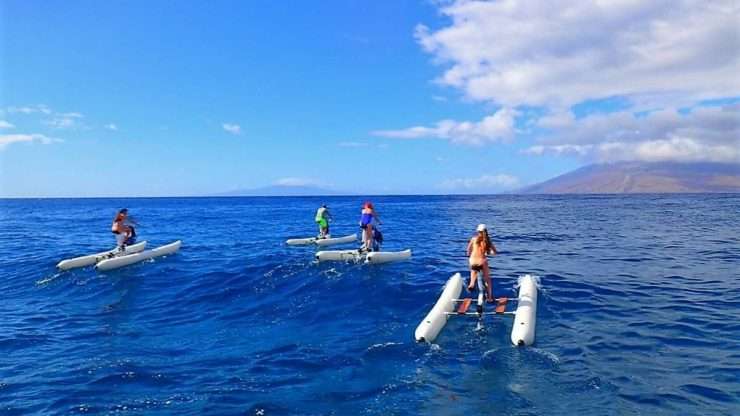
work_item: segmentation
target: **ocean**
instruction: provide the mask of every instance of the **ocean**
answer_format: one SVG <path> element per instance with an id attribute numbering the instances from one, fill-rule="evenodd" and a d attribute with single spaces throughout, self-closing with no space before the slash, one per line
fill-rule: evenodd
<path id="1" fill-rule="evenodd" d="M 334 237 L 356 232 L 362 197 L 57 199 L 3 199 L 0 207 L 0 414 L 357 415 L 740 415 L 740 194 L 720 195 L 536 196 L 403 196 L 371 197 L 384 224 L 385 250 L 413 249 L 410 261 L 383 265 L 314 263 L 315 247 L 288 247 L 286 238 L 315 236 L 314 212 L 324 202 L 330 207 Z M 455 272 L 467 273 L 466 244 L 478 223 L 487 223 L 500 254 L 490 259 L 496 296 L 516 297 L 516 281 L 522 274 L 537 274 L 540 284 L 535 345 L 525 348 L 513 347 L 509 340 L 511 317 L 487 317 L 484 331 L 475 331 L 475 320 L 451 319 L 433 345 L 415 343 L 412 333 L 437 299 L 445 282 Z M 184 245 L 177 254 L 103 273 L 90 267 L 61 273 L 54 268 L 59 260 L 113 248 L 114 240 L 108 228 L 116 211 L 125 206 L 138 221 L 138 236 L 152 247 L 181 239 Z"/>

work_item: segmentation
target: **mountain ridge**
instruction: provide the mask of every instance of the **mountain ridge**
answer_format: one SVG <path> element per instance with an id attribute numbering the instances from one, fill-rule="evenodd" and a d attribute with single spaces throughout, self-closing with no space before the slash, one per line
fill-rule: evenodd
<path id="1" fill-rule="evenodd" d="M 705 162 L 615 162 L 617 163 L 594 164 L 585 166 L 543 182 L 520 189 L 517 193 L 530 194 L 586 194 L 593 193 L 616 194 L 649 193 L 733 193 L 740 192 L 740 164 Z"/>

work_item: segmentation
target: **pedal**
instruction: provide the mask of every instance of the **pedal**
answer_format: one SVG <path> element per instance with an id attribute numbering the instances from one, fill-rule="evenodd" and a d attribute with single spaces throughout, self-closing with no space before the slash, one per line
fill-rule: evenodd
<path id="1" fill-rule="evenodd" d="M 506 297 L 499 297 L 497 300 L 497 304 L 495 308 L 495 312 L 498 314 L 503 314 L 505 311 L 508 300 L 508 298 Z"/>
<path id="2" fill-rule="evenodd" d="M 470 307 L 472 300 L 471 298 L 465 298 L 461 303 L 458 308 L 457 313 L 460 315 L 464 315 Z"/>

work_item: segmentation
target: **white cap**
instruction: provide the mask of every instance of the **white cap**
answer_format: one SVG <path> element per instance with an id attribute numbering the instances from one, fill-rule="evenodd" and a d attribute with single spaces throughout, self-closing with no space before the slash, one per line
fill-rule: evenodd
<path id="1" fill-rule="evenodd" d="M 479 224 L 477 227 L 477 231 L 479 232 L 486 231 L 486 225 L 484 224 Z"/>

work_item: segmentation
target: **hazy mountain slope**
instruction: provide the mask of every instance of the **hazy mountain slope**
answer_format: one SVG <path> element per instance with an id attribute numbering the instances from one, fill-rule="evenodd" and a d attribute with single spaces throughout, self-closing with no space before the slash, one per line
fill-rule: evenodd
<path id="1" fill-rule="evenodd" d="M 663 162 L 656 163 L 634 162 L 623 162 L 621 163 L 589 165 L 541 183 L 523 189 L 521 193 L 669 193 L 740 192 L 740 164 L 700 163 L 685 163 Z"/>

